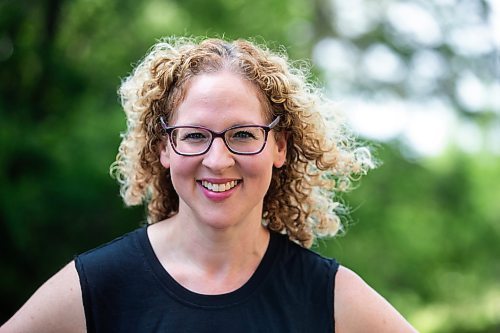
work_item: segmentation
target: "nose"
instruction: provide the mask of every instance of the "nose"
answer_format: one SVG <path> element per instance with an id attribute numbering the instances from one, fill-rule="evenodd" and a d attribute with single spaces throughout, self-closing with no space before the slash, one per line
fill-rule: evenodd
<path id="1" fill-rule="evenodd" d="M 215 138 L 208 152 L 204 155 L 202 164 L 206 167 L 216 172 L 219 172 L 233 166 L 235 162 L 233 154 L 229 151 L 224 142 L 222 138 Z"/>

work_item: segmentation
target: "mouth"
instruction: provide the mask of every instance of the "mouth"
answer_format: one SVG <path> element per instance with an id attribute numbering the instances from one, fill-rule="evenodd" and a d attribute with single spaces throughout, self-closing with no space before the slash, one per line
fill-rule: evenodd
<path id="1" fill-rule="evenodd" d="M 213 192 L 223 192 L 228 191 L 232 189 L 238 185 L 242 181 L 240 180 L 234 180 L 223 183 L 213 183 L 206 180 L 202 180 L 198 182 L 205 188 Z"/>

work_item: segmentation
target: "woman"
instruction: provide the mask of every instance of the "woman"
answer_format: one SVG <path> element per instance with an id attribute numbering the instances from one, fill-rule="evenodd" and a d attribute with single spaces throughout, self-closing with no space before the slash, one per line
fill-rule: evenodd
<path id="1" fill-rule="evenodd" d="M 373 166 L 368 149 L 356 147 L 343 130 L 339 119 L 333 119 L 335 126 L 327 126 L 320 113 L 331 110 L 317 90 L 307 83 L 305 70 L 292 67 L 284 57 L 244 40 L 231 42 L 215 39 L 198 41 L 180 38 L 159 42 L 123 83 L 120 91 L 128 125 L 113 169 L 121 185 L 121 194 L 128 205 L 147 203 L 149 224 L 101 247 L 80 255 L 42 286 L 0 331 L 5 332 L 142 332 L 170 331 L 179 332 L 332 332 L 411 332 L 415 331 L 395 309 L 350 270 L 307 249 L 318 236 L 333 236 L 339 229 L 339 205 L 334 199 L 335 192 L 346 190 L 352 177 L 363 174 Z"/>

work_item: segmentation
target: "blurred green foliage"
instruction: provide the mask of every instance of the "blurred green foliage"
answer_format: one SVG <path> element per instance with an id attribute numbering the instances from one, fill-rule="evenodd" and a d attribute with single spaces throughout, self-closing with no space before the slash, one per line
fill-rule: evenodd
<path id="1" fill-rule="evenodd" d="M 469 156 L 453 152 L 427 163 L 415 163 L 404 159 L 395 147 L 381 147 L 380 157 L 384 162 L 383 166 L 363 179 L 359 187 L 344 198 L 353 209 L 351 225 L 344 237 L 318 244 L 319 250 L 328 255 L 337 257 L 340 261 L 355 270 L 377 290 L 385 296 L 423 332 L 498 332 L 500 321 L 500 263 L 497 256 L 500 251 L 500 208 L 497 200 L 500 196 L 500 187 L 494 185 L 500 171 L 499 159 L 489 156 Z"/>
<path id="2" fill-rule="evenodd" d="M 314 41 L 330 30 L 325 26 L 328 15 L 321 10 L 323 1 L 214 0 L 209 2 L 193 0 L 148 1 L 114 0 L 64 0 L 18 1 L 1 0 L 0 6 L 0 322 L 6 320 L 33 293 L 35 289 L 76 254 L 101 244 L 134 228 L 145 220 L 143 208 L 124 208 L 115 181 L 109 177 L 108 168 L 114 158 L 125 123 L 116 93 L 121 80 L 157 39 L 170 35 L 201 35 L 251 38 L 286 45 L 292 59 L 310 58 Z M 453 149 L 439 158 L 416 160 L 405 158 L 398 142 L 380 145 L 379 157 L 384 164 L 363 180 L 358 189 L 344 197 L 353 209 L 351 226 L 344 237 L 319 242 L 317 249 L 354 269 L 387 298 L 420 330 L 430 332 L 500 332 L 500 241 L 500 214 L 498 177 L 500 173 L 500 156 L 486 153 L 465 154 Z M 375 33 L 372 38 L 383 38 Z"/>

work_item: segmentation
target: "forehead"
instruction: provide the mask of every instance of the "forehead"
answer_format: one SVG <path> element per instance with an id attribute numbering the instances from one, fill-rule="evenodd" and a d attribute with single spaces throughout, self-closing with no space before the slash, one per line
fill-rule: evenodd
<path id="1" fill-rule="evenodd" d="M 172 123 L 195 124 L 199 124 L 203 125 L 217 121 L 222 122 L 261 123 L 267 120 L 269 112 L 268 103 L 266 97 L 254 83 L 244 78 L 240 75 L 227 71 L 221 71 L 214 73 L 206 73 L 195 76 L 185 83 L 183 88 L 182 99 L 174 111 L 172 117 Z"/>

